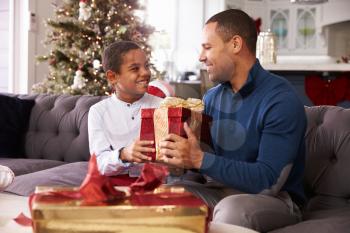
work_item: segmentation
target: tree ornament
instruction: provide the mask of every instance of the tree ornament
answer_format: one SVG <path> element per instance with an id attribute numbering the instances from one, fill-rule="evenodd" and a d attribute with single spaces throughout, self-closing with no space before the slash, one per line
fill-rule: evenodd
<path id="1" fill-rule="evenodd" d="M 113 16 L 113 15 L 115 12 L 115 8 L 116 7 L 112 6 L 107 15 L 109 17 Z"/>
<path id="2" fill-rule="evenodd" d="M 100 25 L 96 24 L 94 26 L 94 31 L 97 35 L 101 35 L 101 31 L 99 26 Z"/>
<path id="3" fill-rule="evenodd" d="M 87 0 L 80 0 L 79 5 L 79 16 L 78 20 L 83 21 L 84 21 L 88 20 L 91 16 L 91 7 L 87 5 Z"/>
<path id="4" fill-rule="evenodd" d="M 97 70 L 100 69 L 100 65 L 101 65 L 100 61 L 98 59 L 94 59 L 96 60 L 93 60 L 93 68 Z"/>
<path id="5" fill-rule="evenodd" d="M 72 83 L 71 88 L 75 90 L 80 89 L 82 89 L 86 84 L 85 85 L 85 80 L 83 76 L 83 71 L 79 70 L 78 69 L 75 73 L 74 79 L 73 81 L 73 85 Z"/>
<path id="6" fill-rule="evenodd" d="M 111 27 L 110 26 L 106 26 L 105 28 L 105 32 L 107 32 L 111 30 Z"/>
<path id="7" fill-rule="evenodd" d="M 120 26 L 118 31 L 122 34 L 124 34 L 127 30 L 127 26 L 121 25 L 123 26 Z"/>
<path id="8" fill-rule="evenodd" d="M 55 66 L 56 64 L 57 63 L 55 58 L 51 58 L 50 60 L 49 58 L 49 65 Z"/>

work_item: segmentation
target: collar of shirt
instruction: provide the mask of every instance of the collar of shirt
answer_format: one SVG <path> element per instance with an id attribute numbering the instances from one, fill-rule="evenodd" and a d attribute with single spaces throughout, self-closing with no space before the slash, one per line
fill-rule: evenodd
<path id="1" fill-rule="evenodd" d="M 141 115 L 140 114 L 141 107 L 145 105 L 147 102 L 147 93 L 145 93 L 141 98 L 133 103 L 128 103 L 119 99 L 114 93 L 112 96 L 112 101 L 122 108 L 127 110 L 122 112 L 125 114 L 126 114 L 127 118 L 132 120 L 133 122 L 136 118 L 137 121 L 139 119 Z"/>
<path id="2" fill-rule="evenodd" d="M 258 59 L 257 58 L 255 63 L 250 70 L 248 76 L 246 83 L 243 86 L 238 92 L 240 96 L 244 97 L 249 95 L 256 87 L 260 82 L 262 80 L 261 77 L 262 76 L 261 73 L 264 69 L 262 68 Z M 225 82 L 223 84 L 225 88 L 232 89 L 231 86 L 230 82 Z"/>
<path id="3" fill-rule="evenodd" d="M 140 106 L 146 101 L 146 97 L 147 93 L 146 93 L 138 100 L 133 103 L 131 103 L 125 102 L 121 100 L 117 97 L 115 93 L 113 93 L 112 96 L 113 101 L 120 105 L 124 105 L 128 107 L 136 107 Z"/>

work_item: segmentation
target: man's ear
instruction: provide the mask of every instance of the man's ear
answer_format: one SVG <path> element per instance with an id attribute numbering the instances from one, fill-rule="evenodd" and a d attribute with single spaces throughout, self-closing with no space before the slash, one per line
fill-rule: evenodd
<path id="1" fill-rule="evenodd" d="M 241 37 L 237 35 L 236 35 L 232 37 L 230 42 L 231 44 L 232 51 L 236 54 L 240 52 L 243 46 L 243 41 Z"/>
<path id="2" fill-rule="evenodd" d="M 110 70 L 109 69 L 106 73 L 106 76 L 109 84 L 113 85 L 117 83 L 117 74 L 114 72 Z"/>

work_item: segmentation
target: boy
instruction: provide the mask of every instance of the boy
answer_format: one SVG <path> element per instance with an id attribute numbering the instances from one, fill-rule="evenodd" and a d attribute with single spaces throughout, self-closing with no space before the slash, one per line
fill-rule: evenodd
<path id="1" fill-rule="evenodd" d="M 149 63 L 145 53 L 138 45 L 133 42 L 127 41 L 122 41 L 113 43 L 106 48 L 103 54 L 102 61 L 103 68 L 106 74 L 109 84 L 112 85 L 115 91 L 112 96 L 94 105 L 90 108 L 88 120 L 89 143 L 90 153 L 96 155 L 99 170 L 102 174 L 106 175 L 129 174 L 130 177 L 137 177 L 140 173 L 141 163 L 150 160 L 144 153 L 153 151 L 155 149 L 147 147 L 155 142 L 151 141 L 142 141 L 138 139 L 141 123 L 141 108 L 154 108 L 158 107 L 162 99 L 158 97 L 150 95 L 146 93 L 150 79 L 151 73 L 149 67 Z"/>

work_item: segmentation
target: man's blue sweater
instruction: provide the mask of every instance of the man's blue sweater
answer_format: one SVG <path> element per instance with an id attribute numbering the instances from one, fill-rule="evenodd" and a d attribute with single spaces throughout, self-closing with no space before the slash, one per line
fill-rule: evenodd
<path id="1" fill-rule="evenodd" d="M 234 93 L 229 82 L 223 83 L 209 90 L 204 97 L 205 107 L 205 113 L 213 117 L 213 122 L 211 130 L 214 153 L 205 152 L 200 171 L 218 181 L 232 188 L 249 193 L 255 193 L 276 194 L 280 191 L 287 191 L 298 204 L 302 204 L 305 199 L 302 182 L 305 154 L 304 135 L 306 127 L 306 118 L 304 108 L 302 104 L 291 86 L 286 80 L 263 69 L 257 59 L 250 72 L 246 83 L 238 92 Z"/>

